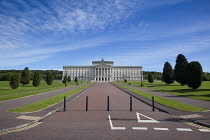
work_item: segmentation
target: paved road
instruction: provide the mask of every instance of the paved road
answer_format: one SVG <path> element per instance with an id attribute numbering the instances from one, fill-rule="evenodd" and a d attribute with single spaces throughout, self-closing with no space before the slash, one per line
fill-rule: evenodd
<path id="1" fill-rule="evenodd" d="M 32 96 L 22 97 L 24 98 L 19 98 L 11 100 L 0 102 L 0 129 L 3 129 L 13 127 L 27 123 L 31 122 L 31 120 L 15 119 L 17 117 L 21 115 L 19 114 L 12 113 L 6 112 L 9 110 L 13 108 L 19 107 L 22 106 L 36 102 L 52 97 L 68 91 L 79 87 L 84 85 L 88 83 L 84 83 L 77 86 L 75 86 L 64 88 L 58 90 L 47 92 L 41 94 L 37 94 Z M 50 110 L 46 110 L 41 112 L 44 112 L 42 113 L 36 113 L 35 112 L 36 116 L 39 117 L 43 116 L 43 113 L 45 114 L 48 112 L 50 112 Z M 29 113 L 31 114 L 33 115 L 34 113 Z"/>
<path id="2" fill-rule="evenodd" d="M 112 85 L 108 83 L 97 83 L 91 87 L 84 93 L 78 98 L 67 106 L 67 111 L 65 112 L 60 111 L 53 114 L 43 119 L 42 123 L 37 126 L 23 131 L 1 135 L 0 138 L 4 140 L 5 139 L 127 139 L 177 139 L 197 139 L 208 139 L 210 136 L 210 132 L 202 132 L 196 127 L 187 124 L 183 122 L 171 115 L 161 112 L 157 111 L 153 112 L 151 107 L 133 98 L 133 111 L 129 111 L 129 104 L 130 96 Z M 85 104 L 86 96 L 88 96 L 89 102 L 89 111 L 85 112 Z M 107 103 L 106 103 L 108 94 L 110 97 L 110 111 L 106 111 L 107 107 Z"/>
<path id="3" fill-rule="evenodd" d="M 167 93 L 160 92 L 151 90 L 146 88 L 136 87 L 130 85 L 122 84 L 121 82 L 121 84 L 132 88 L 135 89 L 148 93 L 159 96 L 159 97 L 163 97 L 171 100 L 179 102 L 196 106 L 205 108 L 210 110 L 210 102 L 208 101 L 207 101 L 196 99 L 185 97 L 175 95 Z M 161 108 L 165 110 L 166 111 L 171 112 L 173 114 L 183 118 L 188 119 L 190 119 L 192 121 L 204 124 L 205 125 L 210 126 L 210 111 L 200 112 L 187 112 L 181 111 L 167 107 L 162 106 Z M 136 94 L 134 95 L 139 97 L 137 98 L 143 98 Z M 156 104 L 156 106 L 161 106 L 160 104 Z M 186 114 L 188 117 L 186 118 Z"/>

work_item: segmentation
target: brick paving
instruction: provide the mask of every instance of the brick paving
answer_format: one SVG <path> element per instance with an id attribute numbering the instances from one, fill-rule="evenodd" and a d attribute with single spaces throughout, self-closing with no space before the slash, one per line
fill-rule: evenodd
<path id="1" fill-rule="evenodd" d="M 97 140 L 106 139 L 121 139 L 125 140 L 132 139 L 188 139 L 194 140 L 201 139 L 207 139 L 210 137 L 210 133 L 206 132 L 199 132 L 197 128 L 186 124 L 182 122 L 177 118 L 169 114 L 156 110 L 153 112 L 151 107 L 142 102 L 138 100 L 133 98 L 133 111 L 129 111 L 130 100 L 130 96 L 126 93 L 112 85 L 108 83 L 96 83 L 74 101 L 68 104 L 66 112 L 63 112 L 62 109 L 55 113 L 43 119 L 41 124 L 33 128 L 28 129 L 23 131 L 2 135 L 0 137 L 2 139 L 44 139 L 92 139 L 99 139 Z M 156 120 L 160 122 L 157 123 L 138 123 L 136 113 L 137 112 Z M 114 127 L 125 127 L 125 130 L 112 130 L 110 124 L 109 115 L 111 116 L 111 120 Z M 85 111 L 85 104 L 86 96 L 88 96 L 89 102 L 89 111 Z M 107 96 L 110 96 L 110 111 L 106 111 L 107 107 Z M 147 130 L 135 130 L 132 128 L 142 128 L 143 126 Z M 141 116 L 141 120 L 149 119 Z M 186 132 L 186 130 L 190 130 L 190 132 Z"/>

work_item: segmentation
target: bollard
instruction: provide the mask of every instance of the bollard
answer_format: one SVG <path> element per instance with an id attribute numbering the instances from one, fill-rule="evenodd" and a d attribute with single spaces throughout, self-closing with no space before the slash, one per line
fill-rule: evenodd
<path id="1" fill-rule="evenodd" d="M 130 111 L 132 111 L 132 97 L 130 95 Z"/>
<path id="2" fill-rule="evenodd" d="M 154 104 L 154 97 L 152 95 L 152 103 L 153 113 L 155 111 Z"/>
<path id="3" fill-rule="evenodd" d="M 63 110 L 65 113 L 66 109 L 66 97 L 64 95 L 64 106 Z"/>
<path id="4" fill-rule="evenodd" d="M 107 111 L 109 111 L 109 96 L 107 96 Z"/>
<path id="5" fill-rule="evenodd" d="M 88 111 L 88 96 L 86 96 L 86 111 Z"/>

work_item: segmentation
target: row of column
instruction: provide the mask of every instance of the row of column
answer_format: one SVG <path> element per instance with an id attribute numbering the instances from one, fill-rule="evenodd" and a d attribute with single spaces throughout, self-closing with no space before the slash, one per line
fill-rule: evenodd
<path id="1" fill-rule="evenodd" d="M 95 81 L 109 81 L 110 80 L 110 76 L 111 72 L 110 74 L 110 68 L 95 68 Z"/>

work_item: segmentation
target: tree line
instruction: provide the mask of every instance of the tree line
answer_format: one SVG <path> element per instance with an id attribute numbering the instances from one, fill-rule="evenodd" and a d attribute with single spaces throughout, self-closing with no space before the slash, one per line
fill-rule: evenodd
<path id="1" fill-rule="evenodd" d="M 13 70 L 12 72 L 17 72 L 16 73 L 12 73 L 10 78 L 11 79 L 7 79 L 11 82 L 9 82 L 10 86 L 12 89 L 16 89 L 18 88 L 20 83 L 23 85 L 26 85 L 30 83 L 31 77 L 31 72 L 27 66 L 22 72 L 23 73 L 18 73 L 21 71 L 15 71 Z M 40 74 L 40 70 L 36 70 L 38 71 L 33 71 L 33 78 L 32 76 L 33 83 L 32 81 L 33 86 L 38 87 L 40 85 L 40 81 L 41 81 L 43 77 L 41 72 Z M 52 85 L 54 78 L 54 76 L 52 72 L 51 71 L 47 71 L 46 73 L 45 80 L 48 85 Z M 11 72 L 10 70 L 8 73 L 11 73 Z"/>
<path id="2" fill-rule="evenodd" d="M 180 86 L 187 85 L 188 85 L 188 87 L 195 89 L 199 88 L 201 86 L 203 79 L 203 72 L 201 64 L 197 61 L 193 61 L 189 63 L 186 58 L 183 54 L 179 54 L 176 59 L 176 63 L 174 69 L 172 69 L 172 67 L 170 63 L 169 62 L 165 62 L 163 70 L 163 81 L 168 84 L 174 83 L 174 81 L 176 81 L 182 85 Z"/>
<path id="3" fill-rule="evenodd" d="M 176 81 L 182 85 L 180 86 L 187 85 L 191 88 L 196 89 L 201 86 L 202 81 L 210 81 L 210 73 L 206 72 L 203 72 L 202 67 L 200 63 L 196 61 L 193 61 L 189 63 L 188 62 L 186 58 L 183 54 L 179 54 L 176 59 L 176 63 L 174 69 L 172 67 L 170 63 L 169 62 L 165 62 L 162 75 L 161 77 L 162 81 L 163 81 L 168 84 L 174 83 L 174 81 Z M 150 72 L 149 72 L 147 76 L 148 78 L 148 82 L 153 83 L 154 81 L 154 73 Z"/>
<path id="4" fill-rule="evenodd" d="M 62 73 L 63 73 L 62 71 L 54 70 L 30 70 L 30 80 L 33 80 L 33 78 L 36 72 L 39 72 L 41 76 L 41 80 L 46 80 L 47 73 L 50 72 L 53 74 L 54 78 L 54 80 L 61 80 L 62 78 Z M 22 70 L 0 70 L 0 81 L 10 81 L 12 76 L 13 76 L 14 73 L 16 73 L 20 74 L 24 71 Z"/>

